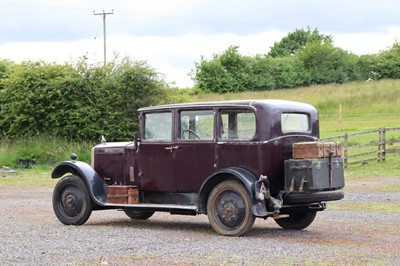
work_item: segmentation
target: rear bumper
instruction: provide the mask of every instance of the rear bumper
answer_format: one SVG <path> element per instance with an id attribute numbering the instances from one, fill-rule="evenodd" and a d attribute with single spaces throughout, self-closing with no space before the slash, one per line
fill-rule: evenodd
<path id="1" fill-rule="evenodd" d="M 297 204 L 310 203 L 321 202 L 338 200 L 343 199 L 345 193 L 341 190 L 336 190 L 334 191 L 328 191 L 308 192 L 310 193 L 305 192 L 301 193 L 295 192 L 290 192 L 286 194 L 283 195 L 283 200 L 284 204 Z"/>

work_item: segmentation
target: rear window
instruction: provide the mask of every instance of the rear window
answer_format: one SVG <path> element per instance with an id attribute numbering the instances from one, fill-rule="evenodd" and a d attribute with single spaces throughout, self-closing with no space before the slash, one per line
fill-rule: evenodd
<path id="1" fill-rule="evenodd" d="M 294 132 L 302 132 L 306 133 L 310 132 L 310 121 L 309 116 L 308 114 L 292 113 L 282 113 L 281 116 L 281 125 L 282 131 L 283 133 Z"/>

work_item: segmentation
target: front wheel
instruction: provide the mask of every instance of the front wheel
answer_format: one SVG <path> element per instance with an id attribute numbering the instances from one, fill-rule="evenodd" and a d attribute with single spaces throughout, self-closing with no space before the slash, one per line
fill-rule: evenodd
<path id="1" fill-rule="evenodd" d="M 241 236 L 251 229 L 255 221 L 255 217 L 251 211 L 251 201 L 247 191 L 243 185 L 235 181 L 229 180 L 220 183 L 213 189 L 208 199 L 207 206 L 207 212 L 209 221 L 213 229 L 219 234 L 227 236 Z"/>
<path id="2" fill-rule="evenodd" d="M 277 219 L 275 221 L 278 225 L 284 229 L 288 229 L 301 230 L 307 228 L 314 220 L 316 216 L 316 212 L 315 210 L 303 209 L 292 209 L 294 210 L 289 210 L 286 212 L 289 216 L 290 217 Z"/>
<path id="3" fill-rule="evenodd" d="M 77 176 L 68 176 L 61 179 L 56 185 L 53 194 L 52 203 L 53 201 L 53 208 L 56 216 L 60 222 L 66 225 L 82 225 L 87 221 L 91 214 L 93 208 L 93 204 L 85 184 L 82 179 Z"/>

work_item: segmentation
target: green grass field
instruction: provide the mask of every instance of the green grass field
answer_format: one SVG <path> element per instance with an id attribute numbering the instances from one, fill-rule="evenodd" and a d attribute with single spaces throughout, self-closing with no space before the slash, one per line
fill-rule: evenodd
<path id="1" fill-rule="evenodd" d="M 383 81 L 355 82 L 343 84 L 332 84 L 321 86 L 313 86 L 302 88 L 271 91 L 250 92 L 234 94 L 208 94 L 189 89 L 185 90 L 170 90 L 170 98 L 172 103 L 245 99 L 282 99 L 299 101 L 312 104 L 317 108 L 320 118 L 320 129 L 322 138 L 344 134 L 377 129 L 383 127 L 393 128 L 400 127 L 400 90 L 400 80 L 381 80 Z M 15 174 L 0 174 L 0 184 L 18 183 L 18 184 L 41 183 L 47 184 L 54 182 L 49 178 L 52 167 L 58 162 L 68 159 L 71 152 L 79 154 L 79 159 L 88 162 L 90 161 L 90 148 L 95 143 L 83 143 L 67 141 L 52 138 L 40 137 L 33 140 L 26 140 L 12 141 L 5 139 L 0 139 L 0 167 L 7 166 L 14 168 L 22 167 L 16 163 L 21 158 L 27 158 L 34 159 L 38 164 L 33 169 Z M 381 162 L 371 162 L 367 164 L 350 166 L 345 170 L 346 177 L 389 176 L 400 176 L 400 154 L 387 154 L 386 160 Z M 372 134 L 351 139 L 352 144 L 377 141 L 377 135 Z M 387 139 L 400 140 L 400 131 L 393 131 L 387 134 Z M 393 144 L 390 148 L 400 148 L 400 144 Z"/>
<path id="2" fill-rule="evenodd" d="M 400 80 L 381 80 L 383 81 L 359 82 L 354 82 L 342 84 L 333 84 L 313 86 L 301 88 L 270 91 L 220 94 L 194 93 L 190 90 L 178 92 L 173 98 L 175 101 L 186 102 L 211 101 L 245 99 L 281 99 L 298 101 L 311 104 L 316 107 L 320 116 L 321 137 L 337 135 L 345 132 L 350 133 L 384 127 L 396 127 L 400 126 L 400 111 L 398 107 L 400 103 Z"/>

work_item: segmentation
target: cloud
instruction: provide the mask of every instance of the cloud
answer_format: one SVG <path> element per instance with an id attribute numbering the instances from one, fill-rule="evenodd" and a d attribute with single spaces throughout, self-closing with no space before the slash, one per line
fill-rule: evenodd
<path id="1" fill-rule="evenodd" d="M 273 42 L 278 40 L 285 34 L 277 31 L 271 32 L 243 37 L 233 34 L 208 35 L 190 34 L 176 37 L 148 36 L 139 37 L 125 36 L 115 36 L 111 35 L 107 37 L 108 58 L 111 59 L 114 52 L 121 56 L 128 56 L 135 60 L 145 60 L 159 72 L 164 73 L 167 82 L 174 83 L 181 87 L 191 87 L 193 83 L 187 74 L 195 67 L 195 62 L 199 62 L 202 55 L 207 59 L 211 59 L 213 54 L 217 53 L 221 53 L 231 45 L 236 45 L 240 47 L 239 51 L 244 55 L 266 54 Z M 18 42 L 8 43 L 0 46 L 0 58 L 10 59 L 19 62 L 25 60 L 43 60 L 51 62 L 72 62 L 77 60 L 81 56 L 86 55 L 93 61 L 102 62 L 103 58 L 103 40 L 100 38 L 95 40 L 91 39 L 85 39 L 68 43 L 62 42 Z"/>
<path id="2" fill-rule="evenodd" d="M 375 53 L 392 45 L 400 34 L 398 15 L 400 1 L 346 0 L 324 1 L 316 0 L 300 1 L 296 0 L 274 1 L 250 0 L 223 0 L 219 1 L 205 0 L 199 1 L 173 0 L 169 1 L 159 0 L 120 0 L 116 1 L 102 0 L 73 0 L 65 1 L 37 0 L 33 1 L 16 0 L 0 3 L 0 58 L 10 59 L 18 62 L 25 60 L 42 60 L 61 63 L 75 61 L 85 54 L 94 62 L 102 63 L 103 57 L 102 16 L 93 16 L 93 11 L 97 12 L 114 10 L 114 14 L 107 16 L 107 44 L 108 58 L 111 59 L 114 52 L 138 60 L 145 60 L 159 72 L 164 73 L 167 81 L 182 87 L 192 86 L 193 82 L 187 75 L 203 55 L 208 60 L 216 53 L 221 53 L 232 45 L 239 46 L 240 54 L 247 55 L 266 54 L 275 41 L 279 41 L 291 31 L 309 26 L 318 28 L 321 34 L 333 34 L 334 45 L 357 54 Z"/>
<path id="3" fill-rule="evenodd" d="M 377 33 L 360 33 L 334 34 L 334 45 L 341 48 L 354 53 L 358 55 L 371 54 L 377 53 L 384 50 L 390 49 L 393 44 L 398 41 L 400 34 L 400 27 L 391 27 L 389 32 L 385 33 L 375 32 Z"/>

